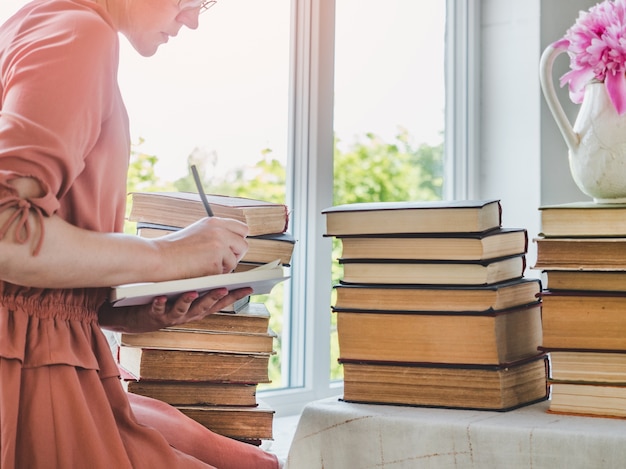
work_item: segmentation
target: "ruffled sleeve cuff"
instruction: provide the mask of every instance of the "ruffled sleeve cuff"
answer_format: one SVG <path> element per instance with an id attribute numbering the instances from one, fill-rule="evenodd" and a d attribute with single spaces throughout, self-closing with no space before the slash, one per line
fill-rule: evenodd
<path id="1" fill-rule="evenodd" d="M 36 221 L 39 225 L 39 235 L 33 253 L 34 257 L 38 254 L 41 248 L 44 237 L 44 228 L 43 217 L 52 215 L 59 207 L 59 203 L 55 196 L 51 192 L 48 185 L 38 178 L 34 177 L 39 183 L 44 193 L 43 197 L 31 198 L 26 198 L 20 197 L 17 191 L 10 183 L 10 180 L 26 176 L 13 172 L 0 170 L 0 212 L 12 209 L 14 210 L 13 214 L 0 226 L 0 240 L 4 238 L 8 232 L 12 229 L 14 230 L 14 238 L 18 243 L 23 244 L 29 241 L 35 231 L 31 224 L 29 217 L 31 209 L 35 215 Z"/>

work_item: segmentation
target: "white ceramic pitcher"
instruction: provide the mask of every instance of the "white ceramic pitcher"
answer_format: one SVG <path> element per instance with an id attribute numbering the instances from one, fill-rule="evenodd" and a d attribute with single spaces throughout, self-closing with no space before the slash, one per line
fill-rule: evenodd
<path id="1" fill-rule="evenodd" d="M 548 46 L 542 55 L 540 63 L 540 83 L 547 103 L 568 147 L 569 164 L 572 177 L 579 188 L 586 194 L 592 197 L 596 203 L 626 203 L 626 115 L 619 116 L 609 99 L 604 83 L 591 83 L 586 86 L 583 101 L 573 127 L 566 116 L 556 94 L 552 74 L 553 65 L 557 56 L 567 49 Z"/>

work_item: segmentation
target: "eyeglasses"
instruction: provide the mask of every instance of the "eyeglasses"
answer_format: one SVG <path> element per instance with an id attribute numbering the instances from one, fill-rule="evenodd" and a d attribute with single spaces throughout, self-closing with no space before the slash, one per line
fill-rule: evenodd
<path id="1" fill-rule="evenodd" d="M 180 10 L 193 9 L 199 8 L 200 14 L 205 12 L 217 3 L 217 0 L 179 0 L 178 5 Z"/>

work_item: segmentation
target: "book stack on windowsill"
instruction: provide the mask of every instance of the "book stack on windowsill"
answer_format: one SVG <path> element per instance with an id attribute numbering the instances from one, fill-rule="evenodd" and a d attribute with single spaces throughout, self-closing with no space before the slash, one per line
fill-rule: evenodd
<path id="1" fill-rule="evenodd" d="M 343 205 L 326 209 L 326 235 L 341 239 L 343 276 L 335 287 L 336 299 L 332 311 L 336 314 L 340 358 L 344 373 L 344 400 L 353 402 L 499 410 L 507 410 L 546 399 L 546 355 L 538 351 L 541 338 L 541 306 L 537 296 L 541 289 L 540 280 L 523 277 L 528 242 L 526 229 L 502 228 L 499 200 L 481 201 L 373 203 Z"/>
<path id="2" fill-rule="evenodd" d="M 535 240 L 537 247 L 537 260 L 534 268 L 543 271 L 545 289 L 541 293 L 543 308 L 543 332 L 542 349 L 549 353 L 551 362 L 549 381 L 551 388 L 550 412 L 557 413 L 626 418 L 626 269 L 626 205 L 578 202 L 540 207 L 541 233 Z"/>
<path id="3" fill-rule="evenodd" d="M 118 356 L 120 366 L 125 373 L 124 382 L 127 391 L 158 399 L 170 404 L 218 434 L 260 445 L 261 440 L 272 439 L 273 410 L 257 403 L 256 390 L 259 383 L 269 383 L 268 369 L 273 350 L 274 333 L 268 332 L 269 314 L 264 303 L 250 303 L 238 311 L 215 313 L 199 321 L 144 334 L 121 334 Z"/>
<path id="4" fill-rule="evenodd" d="M 257 399 L 258 384 L 269 383 L 269 364 L 274 352 L 275 333 L 270 329 L 270 314 L 267 306 L 257 295 L 270 293 L 275 285 L 286 279 L 283 268 L 289 266 L 295 241 L 287 232 L 288 214 L 286 206 L 246 198 L 207 195 L 215 216 L 233 218 L 248 223 L 250 235 L 248 239 L 250 249 L 234 273 L 153 284 L 120 286 L 113 289 L 111 299 L 117 306 L 149 301 L 156 293 L 152 289 L 162 286 L 171 299 L 186 291 L 208 291 L 222 285 L 232 288 L 250 286 L 254 288 L 253 296 L 244 298 L 225 310 L 194 322 L 141 334 L 121 334 L 118 358 L 127 391 L 165 401 L 216 433 L 257 445 L 273 437 L 273 410 Z M 129 220 L 137 222 L 138 235 L 144 237 L 163 236 L 185 227 L 207 215 L 198 195 L 189 193 L 133 193 Z"/>

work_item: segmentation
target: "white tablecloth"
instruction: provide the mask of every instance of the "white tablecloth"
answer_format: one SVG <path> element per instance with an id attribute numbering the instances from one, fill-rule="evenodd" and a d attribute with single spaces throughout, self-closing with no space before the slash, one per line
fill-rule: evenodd
<path id="1" fill-rule="evenodd" d="M 307 404 L 300 419 L 289 453 L 287 469 L 352 469 L 449 468 L 491 468 L 504 469 L 519 468 L 546 469 L 565 468 L 569 469 L 626 468 L 626 420 L 603 418 L 567 416 L 546 413 L 549 403 L 543 402 L 508 412 L 493 412 L 356 404 L 342 402 L 336 397 Z"/>

